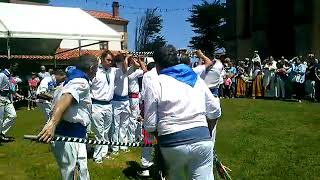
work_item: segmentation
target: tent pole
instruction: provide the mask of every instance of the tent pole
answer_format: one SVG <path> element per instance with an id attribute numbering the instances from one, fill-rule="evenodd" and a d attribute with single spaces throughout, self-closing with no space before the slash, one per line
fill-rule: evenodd
<path id="1" fill-rule="evenodd" d="M 67 52 L 79 49 L 79 47 L 75 47 L 77 48 L 73 48 L 66 50 L 55 53 L 55 55 L 61 54 Z M 81 46 L 82 48 L 85 47 L 91 46 L 94 45 L 99 44 L 103 42 L 108 42 L 106 41 L 101 41 L 97 42 L 85 45 Z"/>
<path id="2" fill-rule="evenodd" d="M 81 55 L 81 40 L 78 40 L 79 52 L 79 58 Z"/>
<path id="3" fill-rule="evenodd" d="M 54 67 L 56 70 L 57 67 L 56 56 L 53 56 L 54 60 Z"/>
<path id="4" fill-rule="evenodd" d="M 8 36 L 7 38 L 7 58 L 10 59 L 11 59 L 11 53 L 10 44 L 10 40 Z"/>

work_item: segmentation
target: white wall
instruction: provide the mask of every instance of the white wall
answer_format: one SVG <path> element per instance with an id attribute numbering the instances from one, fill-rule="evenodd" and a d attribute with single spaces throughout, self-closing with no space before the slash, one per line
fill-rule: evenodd
<path id="1" fill-rule="evenodd" d="M 109 27 L 116 31 L 120 33 L 121 32 L 125 32 L 124 29 L 124 25 L 109 24 L 108 24 L 107 24 Z"/>
<path id="2" fill-rule="evenodd" d="M 115 50 L 120 51 L 121 49 L 121 42 L 119 41 L 110 41 L 109 44 L 109 50 Z"/>
<path id="3" fill-rule="evenodd" d="M 125 32 L 125 28 L 124 30 L 125 26 L 123 25 L 119 25 L 111 24 L 107 24 L 108 26 L 119 33 L 123 36 Z"/>
<path id="4" fill-rule="evenodd" d="M 65 49 L 70 49 L 79 47 L 79 44 L 77 40 L 62 40 L 60 46 L 60 48 Z M 109 44 L 109 50 L 121 50 L 121 43 L 119 38 L 119 41 L 111 41 L 107 44 Z M 90 46 L 84 47 L 81 49 L 96 50 L 100 50 L 100 46 L 99 44 L 95 44 Z M 95 43 L 99 41 L 96 41 L 82 40 L 81 43 L 82 46 L 89 44 Z"/>

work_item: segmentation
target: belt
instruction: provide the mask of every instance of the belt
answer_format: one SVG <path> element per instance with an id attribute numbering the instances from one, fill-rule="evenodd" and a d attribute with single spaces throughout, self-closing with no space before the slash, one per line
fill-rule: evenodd
<path id="1" fill-rule="evenodd" d="M 129 96 L 124 96 L 114 95 L 113 97 L 113 101 L 125 101 L 129 100 Z"/>
<path id="2" fill-rule="evenodd" d="M 56 135 L 58 135 L 70 137 L 82 138 L 86 138 L 87 129 L 88 128 L 80 123 L 73 123 L 63 120 L 61 120 L 57 126 L 55 132 Z"/>
<path id="3" fill-rule="evenodd" d="M 107 105 L 111 103 L 111 101 L 106 101 L 94 99 L 92 97 L 92 103 L 94 104 Z"/>
<path id="4" fill-rule="evenodd" d="M 139 98 L 139 93 L 129 93 L 129 97 L 132 98 Z"/>

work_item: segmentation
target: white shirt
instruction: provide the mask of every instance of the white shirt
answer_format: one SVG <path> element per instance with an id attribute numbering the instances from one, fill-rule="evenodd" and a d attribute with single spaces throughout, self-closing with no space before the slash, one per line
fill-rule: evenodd
<path id="1" fill-rule="evenodd" d="M 56 82 L 54 78 L 50 76 L 49 76 L 45 77 L 45 78 L 41 80 L 40 85 L 38 86 L 36 94 L 38 95 L 44 93 L 52 93 L 53 95 L 54 87 L 52 86 L 48 86 L 50 85 L 54 85 Z"/>
<path id="2" fill-rule="evenodd" d="M 220 74 L 219 85 L 220 85 L 224 83 L 224 79 L 226 75 L 226 73 L 225 69 L 223 69 Z"/>
<path id="3" fill-rule="evenodd" d="M 221 73 L 223 69 L 223 64 L 220 62 L 222 61 L 216 60 L 215 64 L 211 67 L 209 71 L 208 71 L 204 80 L 205 82 L 209 88 L 218 88 L 219 86 L 219 84 Z"/>
<path id="4" fill-rule="evenodd" d="M 76 101 L 70 106 L 68 108 L 64 113 L 62 119 L 69 122 L 76 123 L 80 123 L 85 126 L 86 126 L 90 123 L 91 115 L 91 110 L 92 104 L 90 94 L 90 86 L 87 80 L 82 78 L 77 78 L 70 80 L 65 86 L 59 86 L 55 92 L 55 94 L 53 102 L 53 107 L 58 102 L 60 98 L 63 94 L 70 93 Z"/>
<path id="5" fill-rule="evenodd" d="M 120 96 L 128 96 L 128 77 L 127 73 L 122 73 L 124 72 L 120 69 L 118 69 L 116 73 L 115 84 L 114 94 Z"/>
<path id="6" fill-rule="evenodd" d="M 144 128 L 150 132 L 158 131 L 159 135 L 163 135 L 170 134 L 184 130 L 191 129 L 191 128 L 207 126 L 206 116 L 210 119 L 217 119 L 221 114 L 220 102 L 218 98 L 214 97 L 202 79 L 198 78 L 194 88 L 169 76 L 165 75 L 159 75 L 156 82 L 150 84 L 146 87 L 144 100 L 145 104 L 144 123 Z"/>
<path id="7" fill-rule="evenodd" d="M 1 91 L 6 90 L 10 90 L 11 83 L 10 82 L 9 77 L 7 77 L 4 73 L 0 73 L 0 89 Z"/>
<path id="8" fill-rule="evenodd" d="M 206 69 L 205 65 L 199 65 L 195 67 L 194 66 L 193 71 L 197 74 L 203 79 L 205 79 L 206 73 Z"/>
<path id="9" fill-rule="evenodd" d="M 141 98 L 143 100 L 144 100 L 145 92 L 146 88 L 150 85 L 152 84 L 150 83 L 156 83 L 158 76 L 158 74 L 156 68 L 152 68 L 150 71 L 146 72 L 143 76 L 142 83 Z"/>
<path id="10" fill-rule="evenodd" d="M 259 62 L 261 65 L 261 60 L 259 55 L 257 54 L 252 58 L 252 62 Z"/>
<path id="11" fill-rule="evenodd" d="M 129 83 L 129 92 L 135 93 L 139 93 L 139 87 L 138 78 L 143 76 L 143 70 L 139 69 L 134 70 L 133 72 L 127 72 L 129 73 L 128 77 Z"/>
<path id="12" fill-rule="evenodd" d="M 108 101 L 112 100 L 114 94 L 115 84 L 115 79 L 116 73 L 119 69 L 118 68 L 114 68 L 112 67 L 107 70 L 106 71 L 103 67 L 99 67 L 97 71 L 96 76 L 92 81 L 91 88 L 91 97 L 94 99 L 102 101 Z"/>
<path id="13" fill-rule="evenodd" d="M 51 75 L 49 74 L 51 73 L 47 72 L 42 73 L 44 72 L 39 72 L 38 75 L 40 78 L 41 79 L 45 79 L 43 78 L 48 77 Z"/>

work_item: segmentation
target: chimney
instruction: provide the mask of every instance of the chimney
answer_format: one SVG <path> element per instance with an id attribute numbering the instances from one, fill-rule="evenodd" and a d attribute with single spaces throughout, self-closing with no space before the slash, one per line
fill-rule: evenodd
<path id="1" fill-rule="evenodd" d="M 119 3 L 120 2 L 114 1 L 112 5 L 113 13 L 113 17 L 119 17 Z"/>

